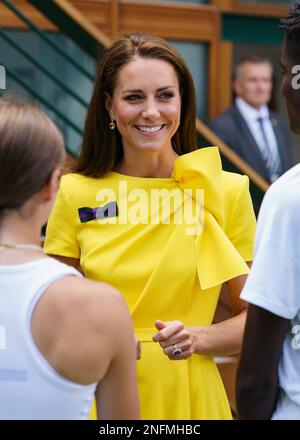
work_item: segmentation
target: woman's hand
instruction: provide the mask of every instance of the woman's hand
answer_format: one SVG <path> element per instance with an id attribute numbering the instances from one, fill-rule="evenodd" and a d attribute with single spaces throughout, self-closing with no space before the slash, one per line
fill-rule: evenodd
<path id="1" fill-rule="evenodd" d="M 175 321 L 165 322 L 158 320 L 154 323 L 158 331 L 152 338 L 154 342 L 158 342 L 162 348 L 164 353 L 168 356 L 170 360 L 180 360 L 189 358 L 193 354 L 195 349 L 192 335 L 190 330 L 180 321 Z M 177 355 L 176 352 L 173 355 L 174 350 L 179 350 Z"/>
<path id="2" fill-rule="evenodd" d="M 158 331 L 152 338 L 154 342 L 159 342 L 165 354 L 172 360 L 179 360 L 186 359 L 193 354 L 212 356 L 225 356 L 234 355 L 240 352 L 243 336 L 247 311 L 247 304 L 240 299 L 239 296 L 246 279 L 246 275 L 242 275 L 228 281 L 229 292 L 233 300 L 235 316 L 226 320 L 216 324 L 187 327 L 180 321 L 173 321 L 165 322 L 158 320 L 154 323 Z M 173 355 L 174 349 L 180 349 L 182 353 Z"/>

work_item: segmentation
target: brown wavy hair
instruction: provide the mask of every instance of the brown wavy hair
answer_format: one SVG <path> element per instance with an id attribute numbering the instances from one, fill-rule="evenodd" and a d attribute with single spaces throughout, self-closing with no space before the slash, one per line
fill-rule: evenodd
<path id="1" fill-rule="evenodd" d="M 65 157 L 63 137 L 56 126 L 44 113 L 31 103 L 10 100 L 5 98 L 0 98 L 0 217 L 4 216 L 9 210 L 18 210 L 29 199 L 40 191 L 49 180 L 56 167 L 61 165 Z"/>
<path id="2" fill-rule="evenodd" d="M 82 149 L 78 161 L 73 171 L 92 177 L 100 177 L 112 170 L 114 166 L 123 156 L 122 138 L 116 127 L 114 131 L 109 129 L 110 118 L 105 106 L 105 95 L 113 96 L 120 70 L 138 56 L 143 58 L 163 60 L 171 64 L 174 68 L 178 78 L 181 97 L 181 121 L 178 129 L 172 138 L 172 146 L 175 152 L 180 155 L 193 151 L 196 147 L 196 132 L 195 123 L 196 111 L 194 83 L 190 72 L 184 60 L 173 46 L 163 39 L 156 36 L 140 33 L 136 33 L 127 37 L 123 37 L 118 40 L 105 52 L 98 65 L 96 81 L 85 123 Z"/>

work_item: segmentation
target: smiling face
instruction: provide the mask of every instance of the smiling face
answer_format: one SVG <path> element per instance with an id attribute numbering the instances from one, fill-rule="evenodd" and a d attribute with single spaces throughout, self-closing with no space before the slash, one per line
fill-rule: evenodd
<path id="1" fill-rule="evenodd" d="M 300 89 L 296 87 L 298 85 L 292 82 L 296 75 L 292 73 L 292 69 L 294 65 L 300 65 L 300 60 L 293 62 L 291 58 L 288 55 L 286 51 L 285 42 L 282 48 L 281 55 L 280 64 L 282 68 L 282 77 L 281 90 L 284 97 L 289 118 L 290 128 L 296 133 L 300 134 Z M 298 71 L 298 77 L 299 75 L 299 69 Z"/>
<path id="2" fill-rule="evenodd" d="M 266 62 L 256 63 L 250 62 L 246 62 L 239 67 L 237 79 L 234 82 L 233 86 L 236 94 L 245 100 L 250 105 L 258 110 L 259 110 L 261 106 L 266 104 L 270 101 L 272 89 L 272 69 L 270 64 Z"/>
<path id="3" fill-rule="evenodd" d="M 151 152 L 172 151 L 171 139 L 179 128 L 181 108 L 181 101 L 178 78 L 172 64 L 162 60 L 137 57 L 120 70 L 113 96 L 106 98 L 106 107 L 112 120 L 114 120 L 121 135 L 124 153 L 128 150 L 135 150 L 141 152 Z"/>

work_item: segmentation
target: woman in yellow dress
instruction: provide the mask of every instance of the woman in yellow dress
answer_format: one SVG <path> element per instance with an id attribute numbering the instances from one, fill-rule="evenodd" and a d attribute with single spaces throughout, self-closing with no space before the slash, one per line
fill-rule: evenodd
<path id="1" fill-rule="evenodd" d="M 238 298 L 249 269 L 247 263 L 252 260 L 255 219 L 249 194 L 247 177 L 222 171 L 219 153 L 216 147 L 196 150 L 195 121 L 195 92 L 191 75 L 184 61 L 172 46 L 160 38 L 143 34 L 134 34 L 116 41 L 106 52 L 98 65 L 97 78 L 86 121 L 82 151 L 75 172 L 63 176 L 55 206 L 48 223 L 45 247 L 47 252 L 70 264 L 80 267 L 87 278 L 104 281 L 122 291 L 130 309 L 137 337 L 142 343 L 142 356 L 138 364 L 138 379 L 141 407 L 141 418 L 146 419 L 231 419 L 231 413 L 224 389 L 213 357 L 239 353 L 246 315 L 245 305 Z M 234 305 L 235 316 L 225 322 L 212 324 L 221 286 L 227 281 Z"/>

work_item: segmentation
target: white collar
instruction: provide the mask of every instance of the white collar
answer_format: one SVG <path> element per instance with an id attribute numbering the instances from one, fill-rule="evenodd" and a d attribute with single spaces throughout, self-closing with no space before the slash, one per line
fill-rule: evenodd
<path id="1" fill-rule="evenodd" d="M 268 106 L 266 105 L 261 106 L 260 110 L 257 110 L 246 102 L 245 100 L 240 97 L 236 97 L 235 103 L 244 118 L 247 120 L 251 119 L 256 121 L 258 117 L 267 118 L 268 120 L 270 116 Z"/>

